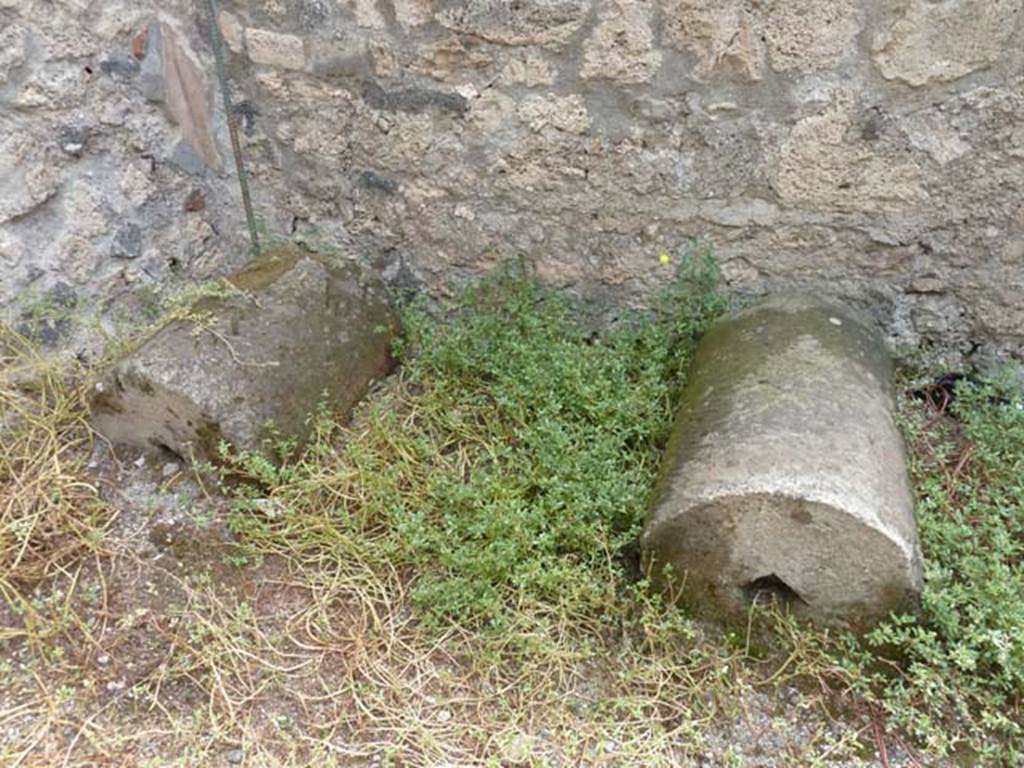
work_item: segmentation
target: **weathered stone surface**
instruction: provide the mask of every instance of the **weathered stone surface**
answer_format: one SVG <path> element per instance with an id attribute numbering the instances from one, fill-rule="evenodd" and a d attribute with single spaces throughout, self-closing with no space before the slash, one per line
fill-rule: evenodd
<path id="1" fill-rule="evenodd" d="M 0 86 L 6 84 L 10 78 L 13 71 L 25 64 L 27 51 L 28 31 L 24 26 L 17 24 L 10 24 L 0 30 Z"/>
<path id="2" fill-rule="evenodd" d="M 585 0 L 522 0 L 512 3 L 502 0 L 467 0 L 452 4 L 435 15 L 437 20 L 446 27 L 458 32 L 474 35 L 488 41 L 508 45 L 528 45 L 557 46 L 568 41 L 585 21 L 590 3 Z"/>
<path id="3" fill-rule="evenodd" d="M 590 120 L 585 106 L 580 96 L 559 97 L 553 93 L 546 96 L 530 96 L 519 105 L 517 112 L 520 118 L 529 124 L 532 131 L 541 132 L 547 128 L 581 134 L 586 133 L 590 125 Z"/>
<path id="4" fill-rule="evenodd" d="M 697 58 L 696 75 L 704 80 L 720 72 L 729 72 L 751 80 L 761 80 L 764 67 L 764 45 L 755 30 L 756 19 L 742 0 L 727 0 L 723 3 L 712 0 L 674 0 L 666 9 L 666 27 L 671 42 L 677 47 L 693 52 Z"/>
<path id="5" fill-rule="evenodd" d="M 0 267 L 3 267 L 8 274 L 14 274 L 15 267 L 21 263 L 25 256 L 23 245 L 19 238 L 16 238 L 11 231 L 7 228 L 0 227 Z"/>
<path id="6" fill-rule="evenodd" d="M 431 16 L 432 0 L 393 0 L 396 20 L 405 27 L 414 27 L 430 22 Z"/>
<path id="7" fill-rule="evenodd" d="M 59 189 L 62 173 L 42 157 L 38 146 L 26 136 L 9 135 L 0 139 L 0 225 L 28 213 L 54 196 Z"/>
<path id="8" fill-rule="evenodd" d="M 125 79 L 130 79 L 139 73 L 140 66 L 138 62 L 133 56 L 125 54 L 118 54 L 105 59 L 100 64 L 101 71 L 110 76 Z"/>
<path id="9" fill-rule="evenodd" d="M 854 50 L 854 40 L 860 29 L 858 6 L 851 0 L 824 3 L 817 0 L 769 0 L 759 3 L 751 3 L 744 0 L 672 0 L 666 8 L 667 27 L 671 40 L 676 46 L 693 52 L 697 57 L 696 73 L 702 80 L 721 73 L 730 73 L 751 80 L 762 79 L 766 56 L 774 70 L 809 72 L 833 67 Z"/>
<path id="10" fill-rule="evenodd" d="M 257 214 L 269 237 L 346 245 L 368 260 L 400 258 L 418 287 L 440 297 L 514 253 L 531 254 L 539 270 L 612 317 L 620 304 L 643 305 L 670 274 L 655 259 L 700 234 L 714 250 L 731 287 L 750 295 L 794 287 L 826 293 L 872 309 L 895 345 L 950 348 L 949 366 L 971 366 L 977 357 L 1024 357 L 1024 324 L 1019 243 L 1024 241 L 1024 28 L 1019 1 L 807 0 L 365 0 L 363 13 L 373 26 L 361 26 L 350 0 L 265 0 L 222 4 L 221 25 L 230 48 L 249 53 L 248 31 L 257 29 L 252 55 L 231 55 L 228 61 Z M 14 317 L 61 278 L 114 314 L 128 312 L 143 291 L 174 293 L 179 284 L 230 273 L 244 260 L 246 227 L 225 143 L 218 143 L 222 173 L 211 173 L 201 141 L 191 144 L 165 104 L 161 28 L 169 25 L 205 76 L 209 128 L 224 142 L 204 13 L 177 2 L 7 0 L 0 31 L 0 258 L 0 310 Z M 109 258 L 111 239 L 130 220 L 145 232 L 143 254 L 131 261 Z M 103 63 L 141 56 L 139 73 L 108 74 Z M 207 205 L 201 212 L 184 211 L 181 201 L 200 185 Z M 89 128 L 86 145 L 60 137 L 64 125 Z M 911 283 L 932 274 L 944 292 L 919 293 Z M 362 177 L 367 168 L 390 183 L 378 186 Z"/>
<path id="11" fill-rule="evenodd" d="M 542 56 L 535 54 L 528 54 L 522 57 L 513 58 L 507 63 L 502 73 L 502 81 L 509 84 L 521 83 L 527 86 L 549 85 L 554 82 L 554 74 L 551 66 Z"/>
<path id="12" fill-rule="evenodd" d="M 72 109 L 81 104 L 84 92 L 87 73 L 75 64 L 69 62 L 53 61 L 33 68 L 29 67 L 30 74 L 20 84 L 11 103 L 18 109 L 24 111 L 43 110 L 63 110 Z"/>
<path id="13" fill-rule="evenodd" d="M 377 83 L 371 81 L 364 86 L 362 94 L 367 104 L 381 110 L 417 113 L 432 109 L 451 112 L 460 115 L 468 110 L 467 98 L 458 93 L 452 93 L 426 88 L 400 88 L 392 90 L 386 90 Z"/>
<path id="14" fill-rule="evenodd" d="M 485 68 L 493 62 L 493 57 L 480 49 L 480 45 L 475 45 L 473 38 L 462 39 L 458 36 L 453 36 L 428 46 L 420 52 L 419 58 L 412 66 L 412 71 L 429 76 L 437 80 L 448 81 L 454 79 L 457 73 L 470 72 Z"/>
<path id="15" fill-rule="evenodd" d="M 140 73 L 139 82 L 142 93 L 147 100 L 154 102 L 162 102 L 164 95 L 162 42 L 161 25 L 155 23 L 146 28 L 144 54 L 140 64 Z"/>
<path id="16" fill-rule="evenodd" d="M 741 618 L 762 590 L 786 599 L 796 616 L 862 630 L 894 609 L 913 608 L 923 581 L 902 441 L 893 419 L 892 370 L 883 342 L 869 322 L 842 307 L 802 295 L 777 296 L 715 323 L 701 342 L 667 451 L 651 514 L 641 540 L 646 558 L 666 587 L 684 585 L 686 602 L 702 614 Z M 673 568 L 667 582 L 660 575 L 665 564 Z"/>
<path id="17" fill-rule="evenodd" d="M 58 143 L 62 151 L 72 157 L 80 157 L 86 148 L 89 137 L 89 127 L 73 125 L 67 125 L 61 127 L 58 132 Z"/>
<path id="18" fill-rule="evenodd" d="M 311 46 L 309 59 L 312 72 L 317 76 L 334 78 L 341 77 L 364 77 L 370 74 L 373 55 L 369 41 L 361 34 L 346 37 L 341 40 L 318 41 Z"/>
<path id="19" fill-rule="evenodd" d="M 660 65 L 662 53 L 653 46 L 653 34 L 650 23 L 652 4 L 647 0 L 610 0 L 601 16 L 600 21 L 589 40 L 585 43 L 583 64 L 580 74 L 584 79 L 607 79 L 627 83 L 646 82 L 652 78 Z"/>
<path id="20" fill-rule="evenodd" d="M 302 70 L 305 66 L 305 57 L 304 44 L 301 38 L 291 35 L 283 34 L 264 29 L 251 28 L 246 31 L 246 40 L 249 57 L 254 63 L 287 69 Z"/>
<path id="21" fill-rule="evenodd" d="M 379 9 L 376 0 L 344 0 L 344 4 L 354 15 L 359 26 L 374 29 L 384 29 L 387 25 L 386 20 Z"/>
<path id="22" fill-rule="evenodd" d="M 968 141 L 949 125 L 948 119 L 934 113 L 917 113 L 907 116 L 903 123 L 903 127 L 907 134 L 907 139 L 913 147 L 926 153 L 937 163 L 942 166 L 959 159 L 972 150 Z"/>
<path id="23" fill-rule="evenodd" d="M 142 254 L 142 232 L 137 224 L 127 224 L 118 231 L 113 239 L 111 249 L 111 257 L 129 260 L 138 259 Z"/>
<path id="24" fill-rule="evenodd" d="M 170 323 L 116 363 L 97 388 L 92 405 L 94 427 L 113 442 L 149 447 L 165 447 L 184 457 L 215 458 L 217 444 L 222 438 L 243 449 L 259 449 L 268 420 L 284 435 L 302 438 L 308 433 L 307 417 L 323 398 L 342 412 L 349 410 L 365 392 L 371 381 L 386 375 L 393 365 L 389 347 L 397 324 L 380 281 L 351 264 L 345 265 L 293 250 L 276 252 L 226 280 L 238 294 L 200 299 L 184 318 Z"/>
<path id="25" fill-rule="evenodd" d="M 994 63 L 1004 56 L 1022 12 L 1021 0 L 959 0 L 955 2 L 935 2 L 931 0 L 912 0 L 900 16 L 886 28 L 877 33 L 873 41 L 874 59 L 882 75 L 888 79 L 900 80 L 914 86 L 955 80 Z"/>
<path id="26" fill-rule="evenodd" d="M 761 26 L 772 67 L 779 71 L 813 71 L 836 66 L 845 55 L 853 55 L 855 38 L 860 29 L 858 4 L 852 0 L 832 0 L 825 2 L 818 0 L 770 0 L 761 7 Z"/>
<path id="27" fill-rule="evenodd" d="M 825 109 L 798 122 L 780 147 L 780 157 L 775 169 L 775 179 L 778 191 L 783 200 L 794 205 L 839 209 L 881 210 L 922 203 L 928 196 L 922 184 L 922 172 L 916 164 L 899 156 L 888 156 L 850 132 L 856 120 L 856 106 L 853 95 L 847 91 L 838 91 Z"/>

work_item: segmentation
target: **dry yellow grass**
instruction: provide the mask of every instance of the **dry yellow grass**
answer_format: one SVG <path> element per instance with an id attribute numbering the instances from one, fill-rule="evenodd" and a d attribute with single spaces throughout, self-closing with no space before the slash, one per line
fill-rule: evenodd
<path id="1" fill-rule="evenodd" d="M 42 579 L 60 574 L 66 575 L 87 552 L 99 552 L 111 511 L 100 502 L 98 489 L 84 468 L 92 438 L 86 419 L 84 378 L 73 363 L 43 355 L 27 340 L 0 323 L 0 590 L 8 602 L 15 603 L 31 615 L 32 604 L 19 598 L 24 588 Z M 10 638 L 17 629 L 0 630 L 0 639 Z"/>

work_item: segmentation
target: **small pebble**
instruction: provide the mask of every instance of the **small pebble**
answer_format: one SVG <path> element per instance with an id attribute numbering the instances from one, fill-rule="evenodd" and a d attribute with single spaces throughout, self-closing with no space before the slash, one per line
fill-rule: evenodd
<path id="1" fill-rule="evenodd" d="M 227 761 L 232 764 L 240 764 L 243 759 L 243 754 L 242 750 L 238 749 L 233 749 L 227 753 Z"/>
<path id="2" fill-rule="evenodd" d="M 105 666 L 109 664 L 111 659 L 109 655 L 103 654 L 96 658 L 97 665 Z"/>
<path id="3" fill-rule="evenodd" d="M 180 470 L 180 465 L 176 462 L 170 462 L 163 465 L 161 472 L 162 476 L 169 479 L 177 474 Z"/>

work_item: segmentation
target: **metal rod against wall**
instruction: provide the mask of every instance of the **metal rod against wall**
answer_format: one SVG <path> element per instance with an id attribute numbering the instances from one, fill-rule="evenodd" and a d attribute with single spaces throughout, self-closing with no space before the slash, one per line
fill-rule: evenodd
<path id="1" fill-rule="evenodd" d="M 223 43 L 218 22 L 218 12 L 216 0 L 207 0 L 211 41 L 215 59 L 217 79 L 219 83 L 231 141 L 233 155 L 251 243 L 251 251 L 254 258 L 261 256 L 257 229 L 238 131 L 238 127 L 232 104 L 230 90 L 227 78 L 224 58 Z"/>

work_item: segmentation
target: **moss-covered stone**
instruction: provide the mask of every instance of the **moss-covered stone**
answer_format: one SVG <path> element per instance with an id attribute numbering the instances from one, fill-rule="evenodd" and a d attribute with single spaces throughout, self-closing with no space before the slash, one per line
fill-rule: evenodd
<path id="1" fill-rule="evenodd" d="M 672 566 L 674 574 L 664 586 L 685 585 L 685 600 L 701 613 L 736 617 L 764 590 L 785 596 L 795 613 L 827 623 L 863 627 L 895 608 L 912 606 L 921 587 L 921 568 L 901 439 L 893 421 L 892 366 L 883 343 L 869 322 L 845 308 L 805 296 L 775 297 L 714 324 L 700 344 L 665 456 L 643 542 L 648 563 Z"/>

